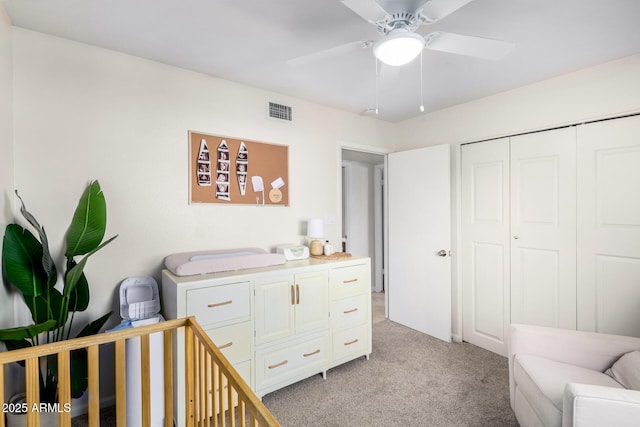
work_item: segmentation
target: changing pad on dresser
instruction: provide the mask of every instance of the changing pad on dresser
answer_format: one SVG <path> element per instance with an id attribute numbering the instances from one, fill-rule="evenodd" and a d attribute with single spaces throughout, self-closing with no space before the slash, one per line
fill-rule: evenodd
<path id="1" fill-rule="evenodd" d="M 236 248 L 238 249 L 216 250 L 187 252 L 169 255 L 165 259 L 165 267 L 178 276 L 184 276 L 218 272 L 229 271 L 283 264 L 286 262 L 284 255 L 280 254 L 269 253 L 262 249 L 258 248 Z"/>

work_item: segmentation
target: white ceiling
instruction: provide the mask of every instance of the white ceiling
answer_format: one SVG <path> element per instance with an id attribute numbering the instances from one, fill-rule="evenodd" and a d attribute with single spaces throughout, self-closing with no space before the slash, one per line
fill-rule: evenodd
<path id="1" fill-rule="evenodd" d="M 337 0 L 5 0 L 4 5 L 13 25 L 142 57 L 349 111 L 364 114 L 364 110 L 375 107 L 375 62 L 370 48 L 296 67 L 285 64 L 289 59 L 358 40 L 379 38 L 377 30 Z M 514 42 L 516 48 L 502 61 L 490 61 L 425 50 L 423 71 L 425 112 L 433 111 L 640 52 L 640 0 L 476 0 L 434 24 L 417 30 L 422 34 L 438 30 Z M 393 72 L 383 68 L 379 84 L 379 119 L 396 122 L 419 115 L 420 95 L 419 60 Z M 401 1 L 380 0 L 386 7 Z M 418 0 L 401 0 L 414 4 Z"/>

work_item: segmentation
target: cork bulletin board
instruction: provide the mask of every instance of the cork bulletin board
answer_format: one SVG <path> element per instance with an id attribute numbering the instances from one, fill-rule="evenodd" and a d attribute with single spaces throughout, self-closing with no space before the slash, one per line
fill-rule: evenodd
<path id="1" fill-rule="evenodd" d="M 247 204 L 288 206 L 289 202 L 288 187 L 288 146 L 207 134 L 189 131 L 189 171 L 190 203 Z"/>

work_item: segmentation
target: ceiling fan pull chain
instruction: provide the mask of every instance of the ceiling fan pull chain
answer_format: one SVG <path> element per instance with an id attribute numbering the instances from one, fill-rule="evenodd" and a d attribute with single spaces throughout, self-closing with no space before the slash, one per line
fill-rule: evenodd
<path id="1" fill-rule="evenodd" d="M 380 105 L 378 104 L 379 98 L 378 94 L 379 76 L 378 68 L 379 66 L 379 61 L 378 59 L 374 57 L 375 61 L 375 114 L 378 115 L 379 111 L 378 106 Z"/>
<path id="2" fill-rule="evenodd" d="M 424 112 L 423 93 L 423 51 L 421 51 L 420 54 L 420 106 L 419 108 L 420 112 Z"/>

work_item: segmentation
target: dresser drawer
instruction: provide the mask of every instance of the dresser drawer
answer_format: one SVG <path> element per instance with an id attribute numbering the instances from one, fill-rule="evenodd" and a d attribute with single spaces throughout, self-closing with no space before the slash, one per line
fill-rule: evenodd
<path id="1" fill-rule="evenodd" d="M 336 299 L 359 294 L 370 291 L 370 283 L 368 279 L 371 274 L 367 265 L 354 265 L 356 266 L 351 266 L 335 268 L 331 270 L 331 293 L 332 299 Z"/>
<path id="2" fill-rule="evenodd" d="M 238 324 L 212 329 L 206 330 L 207 333 L 224 355 L 231 363 L 235 363 L 239 361 L 247 360 L 251 358 L 251 339 L 252 329 L 251 322 L 244 322 Z"/>
<path id="3" fill-rule="evenodd" d="M 289 344 L 284 347 L 262 350 L 256 352 L 256 389 L 265 388 L 301 375 L 301 374 L 310 373 L 304 377 L 312 375 L 317 372 L 324 370 L 328 362 L 329 345 L 328 334 L 322 334 L 324 335 L 295 344 Z M 313 366 L 317 367 L 317 371 L 313 371 Z"/>
<path id="4" fill-rule="evenodd" d="M 333 360 L 336 361 L 356 355 L 365 355 L 368 351 L 370 338 L 368 325 L 367 324 L 334 333 L 332 342 L 333 346 Z"/>
<path id="5" fill-rule="evenodd" d="M 187 291 L 186 306 L 188 316 L 195 316 L 197 320 L 202 326 L 206 326 L 243 318 L 243 317 L 250 318 L 250 282 L 239 282 L 239 283 L 189 290 Z"/>
<path id="6" fill-rule="evenodd" d="M 331 324 L 333 329 L 341 329 L 353 326 L 367 322 L 369 314 L 368 310 L 369 304 L 368 299 L 372 296 L 369 293 L 347 298 L 331 302 Z"/>

